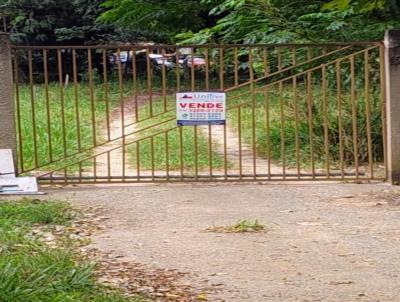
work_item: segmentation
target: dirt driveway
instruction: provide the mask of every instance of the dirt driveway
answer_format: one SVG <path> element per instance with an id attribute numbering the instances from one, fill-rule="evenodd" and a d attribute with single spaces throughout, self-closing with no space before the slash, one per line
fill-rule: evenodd
<path id="1" fill-rule="evenodd" d="M 149 185 L 72 188 L 48 191 L 49 198 L 64 199 L 80 205 L 91 205 L 104 207 L 109 217 L 107 230 L 94 238 L 94 245 L 104 251 L 110 251 L 120 254 L 124 259 L 159 268 L 175 269 L 190 273 L 193 282 L 207 280 L 213 287 L 221 290 L 208 297 L 208 301 L 285 301 L 333 301 L 338 302 L 361 301 L 400 301 L 400 196 L 400 190 L 385 184 L 290 184 L 286 185 L 230 184 L 198 185 L 187 184 L 183 185 Z M 205 232 L 206 227 L 228 225 L 245 218 L 257 219 L 266 225 L 267 231 L 262 233 L 228 234 Z"/>

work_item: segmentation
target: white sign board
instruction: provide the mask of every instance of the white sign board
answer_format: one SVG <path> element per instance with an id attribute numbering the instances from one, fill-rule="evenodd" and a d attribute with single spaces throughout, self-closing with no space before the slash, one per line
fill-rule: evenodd
<path id="1" fill-rule="evenodd" d="M 196 125 L 225 125 L 226 105 L 226 94 L 223 92 L 185 92 L 183 93 L 177 93 L 176 97 L 177 113 L 177 124 L 181 126 Z"/>

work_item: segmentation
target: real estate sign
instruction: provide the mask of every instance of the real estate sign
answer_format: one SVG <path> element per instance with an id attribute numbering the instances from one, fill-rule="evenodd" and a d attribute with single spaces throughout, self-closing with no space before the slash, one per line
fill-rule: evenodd
<path id="1" fill-rule="evenodd" d="M 226 94 L 223 92 L 185 92 L 183 93 L 177 93 L 176 97 L 177 115 L 177 124 L 181 126 L 196 125 L 225 125 L 226 101 Z"/>

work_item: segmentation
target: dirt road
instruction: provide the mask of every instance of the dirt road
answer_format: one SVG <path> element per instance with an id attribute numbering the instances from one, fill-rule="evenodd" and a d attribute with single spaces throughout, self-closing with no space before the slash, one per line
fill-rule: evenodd
<path id="1" fill-rule="evenodd" d="M 209 285 L 220 291 L 208 296 L 208 301 L 286 301 L 331 301 L 339 302 L 362 301 L 400 301 L 400 190 L 385 184 L 299 184 L 279 185 L 236 184 L 188 185 L 145 185 L 120 187 L 112 186 L 50 190 L 48 198 L 66 199 L 75 204 L 101 206 L 110 218 L 107 225 L 107 230 L 93 238 L 95 246 L 101 250 L 120 254 L 125 259 L 158 268 L 176 269 L 190 273 L 193 282 L 208 280 Z M 204 232 L 207 227 L 228 225 L 245 218 L 256 219 L 265 224 L 267 231 L 260 233 L 236 234 Z"/>

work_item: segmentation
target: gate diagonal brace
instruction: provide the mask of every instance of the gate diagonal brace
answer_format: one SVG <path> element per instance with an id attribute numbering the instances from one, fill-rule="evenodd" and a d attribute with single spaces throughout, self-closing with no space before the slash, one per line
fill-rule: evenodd
<path id="1" fill-rule="evenodd" d="M 40 192 L 39 193 L 38 188 L 37 181 L 35 177 L 16 177 L 15 170 L 12 153 L 11 149 L 0 149 L 0 195 L 19 195 L 44 194 Z"/>

